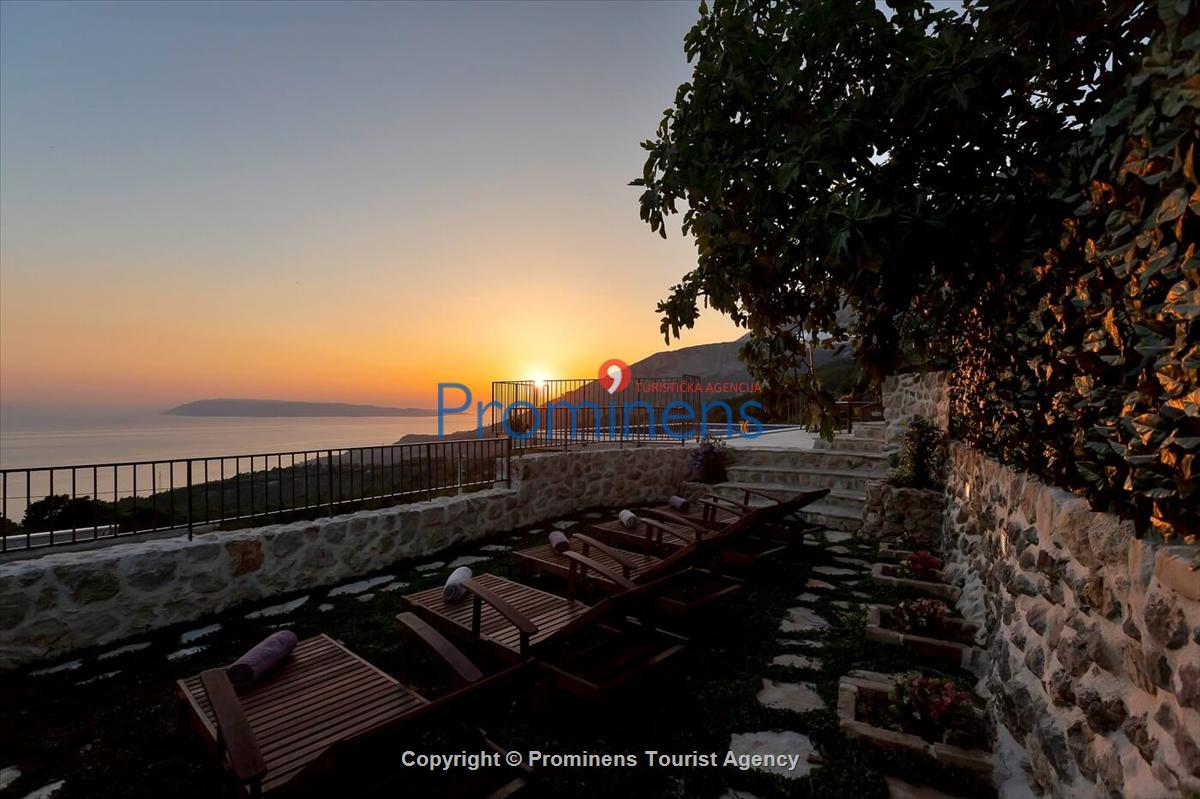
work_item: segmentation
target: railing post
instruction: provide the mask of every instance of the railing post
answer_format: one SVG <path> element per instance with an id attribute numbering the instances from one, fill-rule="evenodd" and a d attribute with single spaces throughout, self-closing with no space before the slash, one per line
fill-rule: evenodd
<path id="1" fill-rule="evenodd" d="M 187 463 L 187 521 L 188 539 L 193 541 L 193 482 L 192 473 L 193 461 L 188 458 Z"/>
<path id="2" fill-rule="evenodd" d="M 427 501 L 431 501 L 433 497 L 432 452 L 432 443 L 425 443 L 426 480 L 427 484 Z"/>

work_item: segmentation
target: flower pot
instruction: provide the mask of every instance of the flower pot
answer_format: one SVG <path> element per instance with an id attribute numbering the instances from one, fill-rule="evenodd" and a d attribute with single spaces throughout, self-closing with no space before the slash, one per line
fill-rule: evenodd
<path id="1" fill-rule="evenodd" d="M 881 643 L 904 647 L 923 658 L 951 664 L 973 672 L 982 665 L 983 651 L 970 644 L 975 628 L 960 618 L 948 618 L 943 621 L 944 630 L 915 632 L 894 629 L 893 606 L 871 605 L 867 607 L 866 622 L 866 639 Z"/>
<path id="2" fill-rule="evenodd" d="M 892 683 L 850 676 L 840 679 L 837 711 L 841 730 L 849 737 L 857 738 L 883 750 L 904 752 L 915 755 L 926 755 L 946 766 L 968 770 L 984 778 L 990 776 L 992 765 L 990 752 L 983 749 L 966 749 L 948 744 L 929 741 L 917 735 L 877 726 L 869 721 L 865 707 L 867 701 L 886 701 L 892 689 Z"/>
<path id="3" fill-rule="evenodd" d="M 957 587 L 941 582 L 941 572 L 935 572 L 932 580 L 920 580 L 895 575 L 898 565 L 881 563 L 875 563 L 872 569 L 871 577 L 877 584 L 895 588 L 907 588 L 954 601 L 958 600 L 961 590 Z"/>
<path id="4" fill-rule="evenodd" d="M 882 543 L 879 548 L 877 557 L 881 561 L 894 562 L 898 562 L 911 555 L 915 554 L 916 550 L 896 548 L 890 543 Z M 939 561 L 943 560 L 939 554 L 930 550 L 924 550 L 938 559 Z"/>

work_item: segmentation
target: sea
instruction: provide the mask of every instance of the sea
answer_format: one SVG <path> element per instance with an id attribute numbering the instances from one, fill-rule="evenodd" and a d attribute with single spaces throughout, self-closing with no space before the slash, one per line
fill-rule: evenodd
<path id="1" fill-rule="evenodd" d="M 437 434 L 438 417 L 298 417 L 272 418 L 168 416 L 157 412 L 98 418 L 0 415 L 0 469 L 52 467 L 268 453 L 304 450 L 382 445 L 394 443 L 408 434 Z M 448 433 L 474 428 L 473 414 L 447 415 L 444 429 Z"/>
<path id="2" fill-rule="evenodd" d="M 169 416 L 156 412 L 90 415 L 0 412 L 0 470 L 38 470 L 1 473 L 0 516 L 20 520 L 28 503 L 51 493 L 89 495 L 107 499 L 127 495 L 135 487 L 139 496 L 149 496 L 153 486 L 186 485 L 186 465 L 161 463 L 153 467 L 90 468 L 96 465 L 260 455 L 276 453 L 391 445 L 409 434 L 437 434 L 438 417 L 285 417 L 273 418 Z M 223 462 L 224 475 L 269 466 L 264 458 Z M 474 429 L 473 414 L 446 416 L 444 433 Z M 271 465 L 288 463 L 271 459 Z"/>

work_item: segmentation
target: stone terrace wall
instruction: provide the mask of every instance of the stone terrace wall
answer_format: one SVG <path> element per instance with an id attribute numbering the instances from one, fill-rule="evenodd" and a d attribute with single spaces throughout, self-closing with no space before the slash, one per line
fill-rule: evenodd
<path id="1" fill-rule="evenodd" d="M 949 430 L 949 402 L 945 372 L 928 372 L 924 373 L 907 373 L 889 376 L 884 379 L 881 390 L 885 428 L 884 452 L 894 452 L 900 448 L 910 420 L 918 415 L 931 419 L 943 430 Z"/>
<path id="2" fill-rule="evenodd" d="M 680 490 L 688 470 L 684 447 L 642 447 L 525 455 L 512 461 L 511 487 L 323 519 L 197 536 L 118 545 L 91 551 L 57 553 L 0 565 L 0 668 L 9 669 L 174 624 L 191 621 L 254 600 L 337 582 L 498 532 L 551 519 L 586 507 L 629 505 L 660 499 Z"/>
<path id="3" fill-rule="evenodd" d="M 1112 515 L 1092 512 L 1083 498 L 1043 484 L 1031 476 L 1007 468 L 961 443 L 952 446 L 944 532 L 949 555 L 948 575 L 965 587 L 959 609 L 990 632 L 990 670 L 981 683 L 997 716 L 1001 757 L 1021 760 L 1034 786 L 1053 797 L 1177 797 L 1200 791 L 1200 571 L 1188 570 L 1194 548 L 1156 546 L 1134 539 L 1132 525 Z"/>

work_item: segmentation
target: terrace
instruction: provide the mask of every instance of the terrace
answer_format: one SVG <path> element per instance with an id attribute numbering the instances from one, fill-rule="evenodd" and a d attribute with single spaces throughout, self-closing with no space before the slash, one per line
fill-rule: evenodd
<path id="1" fill-rule="evenodd" d="M 401 635 L 394 617 L 406 608 L 404 596 L 442 584 L 459 565 L 562 593 L 562 583 L 518 571 L 511 553 L 545 543 L 548 531 L 585 532 L 623 509 L 709 492 L 762 504 L 747 488 L 782 496 L 819 487 L 831 490 L 792 523 L 793 545 L 748 569 L 734 569 L 745 589 L 691 621 L 659 620 L 688 639 L 681 655 L 600 703 L 565 697 L 542 671 L 530 670 L 521 685 L 495 693 L 463 716 L 510 750 L 638 755 L 640 765 L 597 769 L 540 767 L 525 775 L 527 795 L 846 796 L 974 796 L 1020 791 L 1063 770 L 1082 782 L 1091 763 L 1097 785 L 1114 784 L 1113 763 L 1091 760 L 1090 749 L 1049 750 L 1056 727 L 1121 753 L 1122 782 L 1189 785 L 1196 720 L 1197 588 L 1182 548 L 1155 546 L 1105 514 L 1081 513 L 1069 495 L 1014 474 L 957 443 L 950 446 L 949 483 L 944 491 L 899 490 L 889 483 L 891 453 L 903 444 L 912 418 L 939 414 L 945 388 L 937 380 L 898 378 L 884 385 L 883 421 L 860 421 L 828 443 L 793 427 L 753 440 L 731 439 L 725 479 L 709 486 L 691 480 L 689 457 L 697 445 L 643 439 L 523 448 L 513 455 L 503 443 L 489 457 L 487 486 L 446 486 L 439 496 L 402 494 L 383 507 L 322 507 L 321 517 L 237 529 L 177 530 L 165 538 L 109 542 L 97 550 L 34 551 L 0 566 L 5 632 L 3 783 L 8 796 L 214 796 L 230 790 L 229 778 L 182 721 L 174 680 L 229 663 L 266 635 L 283 627 L 303 638 L 326 633 L 383 671 L 445 691 L 445 677 Z M 969 745 L 941 729 L 905 728 L 886 701 L 899 675 L 915 672 L 942 679 L 972 701 L 985 725 Z M 646 765 L 647 750 L 674 756 L 732 752 L 734 766 Z M 941 596 L 957 621 L 945 626 L 913 627 L 918 598 Z M 906 545 L 938 550 L 941 570 L 890 576 L 907 559 Z M 441 751 L 447 731 L 417 726 L 398 750 Z M 395 765 L 367 795 L 389 795 L 427 774 Z M 770 754 L 795 757 L 791 768 L 736 758 Z M 1154 749 L 1163 765 L 1154 772 L 1140 752 Z"/>

